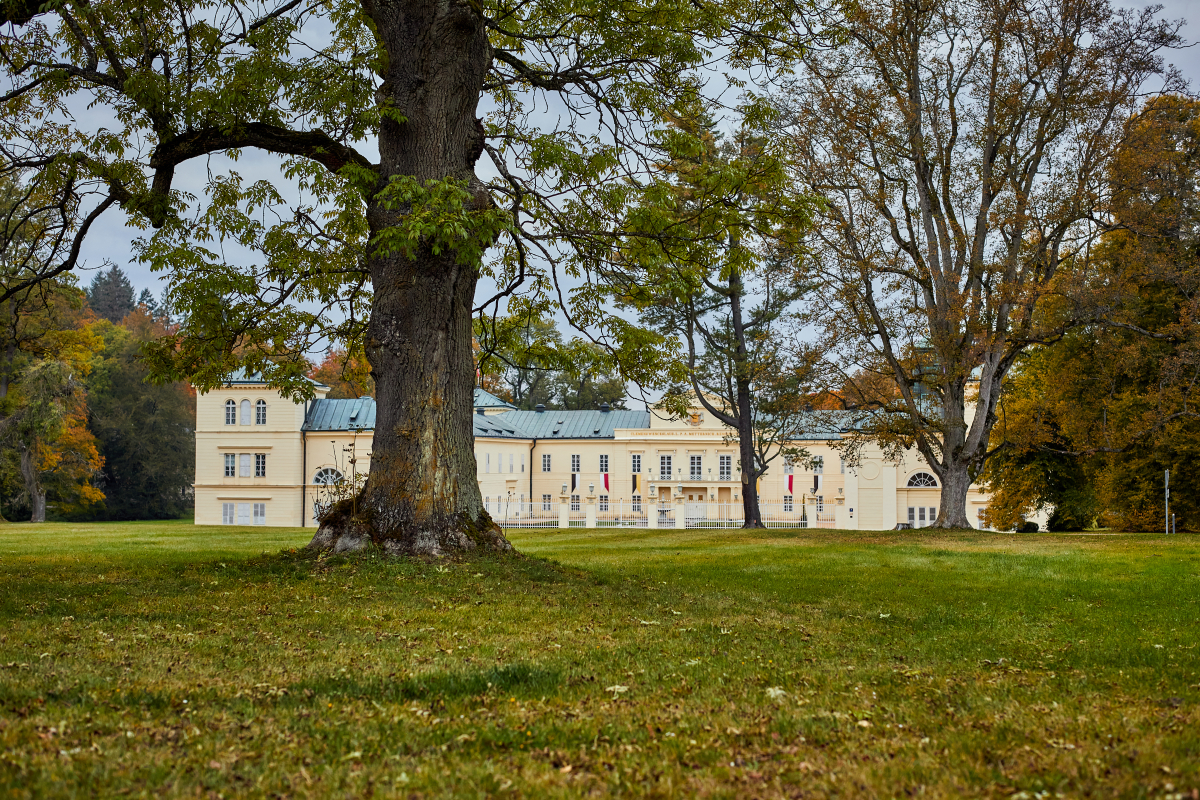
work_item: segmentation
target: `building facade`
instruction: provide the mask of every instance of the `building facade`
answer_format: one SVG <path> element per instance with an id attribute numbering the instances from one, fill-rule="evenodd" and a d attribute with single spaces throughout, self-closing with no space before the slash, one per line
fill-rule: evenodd
<path id="1" fill-rule="evenodd" d="M 740 527 L 742 479 L 736 445 L 729 428 L 698 408 L 686 419 L 667 419 L 651 412 L 602 408 L 592 411 L 520 410 L 477 388 L 473 415 L 478 484 L 487 509 L 503 526 L 548 527 L 589 524 L 661 527 Z M 327 399 L 328 387 L 315 384 L 316 398 L 297 404 L 252 377 L 236 374 L 225 387 L 197 396 L 195 523 L 311 527 L 319 511 L 368 474 L 376 405 L 370 397 L 351 400 Z M 765 524 L 888 531 L 901 524 L 924 528 L 936 519 L 941 494 L 937 479 L 915 454 L 898 464 L 868 448 L 857 466 L 848 470 L 834 446 L 842 435 L 834 424 L 795 443 L 811 455 L 805 465 L 774 460 L 758 485 Z M 976 525 L 988 498 L 974 485 L 968 497 L 968 516 Z"/>

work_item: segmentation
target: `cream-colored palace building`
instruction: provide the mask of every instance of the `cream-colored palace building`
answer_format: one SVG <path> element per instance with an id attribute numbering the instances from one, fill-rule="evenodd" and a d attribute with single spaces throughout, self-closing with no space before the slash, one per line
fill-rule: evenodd
<path id="1" fill-rule="evenodd" d="M 540 527 L 587 523 L 665 527 L 741 525 L 741 477 L 736 445 L 727 427 L 699 409 L 686 420 L 669 420 L 648 411 L 608 409 L 606 405 L 595 411 L 519 410 L 483 390 L 476 389 L 474 422 L 477 480 L 488 509 L 502 525 Z M 197 396 L 195 523 L 311 527 L 320 504 L 329 500 L 328 484 L 368 472 L 376 403 L 371 399 L 326 399 L 328 387 L 316 385 L 316 399 L 296 404 L 257 379 L 236 374 L 225 387 Z M 817 462 L 808 468 L 775 459 L 759 483 L 764 522 L 774 525 L 887 531 L 902 523 L 921 528 L 935 520 L 940 496 L 937 479 L 914 454 L 900 465 L 884 459 L 878 451 L 868 451 L 856 469 L 845 469 L 833 445 L 842 434 L 832 426 L 827 433 L 814 433 L 795 443 L 805 448 Z M 988 498 L 974 486 L 968 497 L 968 515 L 975 524 Z"/>

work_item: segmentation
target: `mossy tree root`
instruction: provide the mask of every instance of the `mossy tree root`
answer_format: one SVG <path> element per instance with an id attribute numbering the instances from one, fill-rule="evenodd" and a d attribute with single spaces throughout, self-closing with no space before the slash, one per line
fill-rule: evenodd
<path id="1" fill-rule="evenodd" d="M 375 547 L 392 556 L 442 557 L 474 551 L 512 552 L 514 548 L 486 511 L 481 511 L 478 518 L 472 519 L 465 513 L 437 516 L 420 521 L 412 521 L 395 530 L 381 531 L 372 522 L 371 515 L 364 510 L 363 504 L 352 499 L 345 499 L 334 505 L 321 519 L 317 532 L 307 547 L 311 550 L 340 554 L 358 552 Z"/>

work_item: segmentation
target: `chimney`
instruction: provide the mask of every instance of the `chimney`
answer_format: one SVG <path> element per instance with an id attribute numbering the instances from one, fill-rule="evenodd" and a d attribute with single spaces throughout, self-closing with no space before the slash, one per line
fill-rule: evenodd
<path id="1" fill-rule="evenodd" d="M 601 402 L 599 409 L 602 413 L 606 413 L 610 411 L 610 405 L 606 402 Z"/>
<path id="2" fill-rule="evenodd" d="M 540 413 L 545 411 L 546 409 L 544 404 L 539 403 L 535 407 L 535 411 Z"/>

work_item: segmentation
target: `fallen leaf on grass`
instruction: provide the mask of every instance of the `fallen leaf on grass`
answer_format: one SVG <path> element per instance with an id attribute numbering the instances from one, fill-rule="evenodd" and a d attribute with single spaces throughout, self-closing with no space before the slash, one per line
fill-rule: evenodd
<path id="1" fill-rule="evenodd" d="M 627 692 L 629 687 L 624 685 L 614 685 L 612 686 L 606 687 L 605 691 L 613 693 L 614 700 L 619 695 Z"/>
<path id="2" fill-rule="evenodd" d="M 766 693 L 769 698 L 777 701 L 787 697 L 788 693 L 780 687 L 770 687 L 766 689 Z"/>

